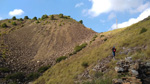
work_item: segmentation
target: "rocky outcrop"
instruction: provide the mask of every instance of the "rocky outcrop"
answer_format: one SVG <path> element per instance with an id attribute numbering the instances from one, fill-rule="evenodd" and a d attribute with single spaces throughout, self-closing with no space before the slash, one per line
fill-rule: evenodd
<path id="1" fill-rule="evenodd" d="M 115 67 L 115 71 L 119 74 L 121 74 L 128 73 L 128 77 L 123 77 L 119 79 L 114 79 L 112 80 L 113 84 L 150 84 L 150 62 L 143 62 L 140 60 L 133 61 L 131 57 L 127 57 L 126 59 L 125 57 L 125 60 L 118 61 L 116 64 L 117 66 Z"/>

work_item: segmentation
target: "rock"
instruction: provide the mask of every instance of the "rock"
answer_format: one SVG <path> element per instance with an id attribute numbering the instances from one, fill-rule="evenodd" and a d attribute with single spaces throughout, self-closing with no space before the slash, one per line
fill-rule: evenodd
<path id="1" fill-rule="evenodd" d="M 125 61 L 131 63 L 132 61 L 132 57 L 127 57 L 126 56 Z"/>
<path id="2" fill-rule="evenodd" d="M 135 77 L 137 77 L 139 75 L 138 71 L 134 70 L 129 70 L 131 75 Z"/>
<path id="3" fill-rule="evenodd" d="M 137 61 L 135 64 L 130 66 L 130 69 L 137 70 L 139 69 L 139 63 Z"/>
<path id="4" fill-rule="evenodd" d="M 113 79 L 112 82 L 112 84 L 122 84 L 123 82 L 123 80 L 121 79 Z"/>
<path id="5" fill-rule="evenodd" d="M 150 62 L 147 62 L 146 65 L 148 67 L 150 67 Z"/>
<path id="6" fill-rule="evenodd" d="M 119 72 L 123 72 L 125 70 L 121 67 L 115 67 L 115 71 L 119 73 Z"/>

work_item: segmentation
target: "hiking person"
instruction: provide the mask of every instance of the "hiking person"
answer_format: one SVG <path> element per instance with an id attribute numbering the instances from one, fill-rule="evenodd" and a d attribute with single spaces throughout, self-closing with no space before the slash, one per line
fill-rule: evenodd
<path id="1" fill-rule="evenodd" d="M 116 48 L 114 47 L 113 46 L 112 51 L 113 57 L 115 57 Z"/>

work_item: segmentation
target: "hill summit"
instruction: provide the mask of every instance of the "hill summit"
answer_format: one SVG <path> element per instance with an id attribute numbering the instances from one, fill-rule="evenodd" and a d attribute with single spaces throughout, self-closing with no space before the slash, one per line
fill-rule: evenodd
<path id="1" fill-rule="evenodd" d="M 0 46 L 1 52 L 0 51 L 1 55 L 0 61 L 1 59 L 2 64 L 0 64 L 1 67 L 5 67 L 9 68 L 11 73 L 22 72 L 26 73 L 27 74 L 38 71 L 39 68 L 43 66 L 51 66 L 56 64 L 56 59 L 62 56 L 66 56 L 67 57 L 71 55 L 73 55 L 73 53 L 75 46 L 88 42 L 88 41 L 97 33 L 92 30 L 88 28 L 85 27 L 82 23 L 83 22 L 79 22 L 69 17 L 71 16 L 65 16 L 62 14 L 58 14 L 60 15 L 49 15 L 51 16 L 44 15 L 40 18 L 37 20 L 36 16 L 32 19 L 29 19 L 26 15 L 24 19 L 20 18 L 21 19 L 16 19 L 13 17 L 12 19 L 4 20 L 0 21 L 1 27 L 0 26 L 1 40 L 1 48 Z M 6 77 L 5 73 L 3 76 Z"/>

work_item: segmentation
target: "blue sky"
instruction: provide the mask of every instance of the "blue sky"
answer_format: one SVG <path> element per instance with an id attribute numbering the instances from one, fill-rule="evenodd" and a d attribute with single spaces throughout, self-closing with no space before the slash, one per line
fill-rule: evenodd
<path id="1" fill-rule="evenodd" d="M 120 28 L 128 26 L 141 20 L 145 18 L 150 15 L 150 1 L 148 0 L 0 0 L 0 20 L 10 18 L 12 18 L 12 16 L 16 16 L 18 18 L 24 18 L 25 15 L 29 16 L 29 18 L 33 18 L 35 16 L 39 18 L 40 17 L 45 14 L 49 15 L 54 14 L 58 14 L 63 13 L 64 15 L 68 15 L 72 17 L 74 19 L 78 21 L 83 19 L 83 23 L 86 27 L 91 28 L 95 31 L 98 32 L 104 32 L 109 30 L 116 29 L 116 25 L 115 26 L 116 20 L 117 17 L 118 21 L 118 26 L 117 28 Z"/>

